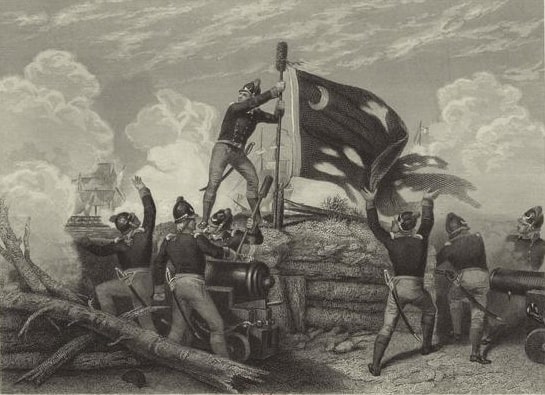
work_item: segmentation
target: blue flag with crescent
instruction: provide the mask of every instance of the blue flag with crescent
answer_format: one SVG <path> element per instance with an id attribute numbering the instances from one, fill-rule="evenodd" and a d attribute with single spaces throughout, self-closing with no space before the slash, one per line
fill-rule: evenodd
<path id="1" fill-rule="evenodd" d="M 437 173 L 436 169 L 446 169 L 447 163 L 439 157 L 415 154 L 401 155 L 408 141 L 408 131 L 402 119 L 393 109 L 374 93 L 357 87 L 337 83 L 301 70 L 289 67 L 292 103 L 291 114 L 293 136 L 292 175 L 318 180 L 331 182 L 343 187 L 348 196 L 354 201 L 362 186 L 378 191 L 375 201 L 379 210 L 386 215 L 393 215 L 403 210 L 413 210 L 417 203 L 407 203 L 400 193 L 405 188 L 415 191 L 435 190 L 442 194 L 451 195 L 475 207 L 480 204 L 468 195 L 468 191 L 476 189 L 469 181 L 451 174 Z M 432 172 L 422 172 L 426 168 L 433 168 Z"/>

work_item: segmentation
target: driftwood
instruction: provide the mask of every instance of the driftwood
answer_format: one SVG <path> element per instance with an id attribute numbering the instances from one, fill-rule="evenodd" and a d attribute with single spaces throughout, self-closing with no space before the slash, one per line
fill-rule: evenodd
<path id="1" fill-rule="evenodd" d="M 95 370 L 113 368 L 125 368 L 138 367 L 146 364 L 146 360 L 141 360 L 135 357 L 134 354 L 124 351 L 116 351 L 114 352 L 103 352 L 83 353 L 78 355 L 71 361 L 62 366 L 62 370 Z M 49 359 L 49 355 L 44 353 L 36 352 L 27 352 L 25 353 L 5 353 L 1 355 L 1 361 L 2 365 L 0 369 L 26 370 L 35 368 L 44 362 Z"/>
<path id="2" fill-rule="evenodd" d="M 324 281 L 307 281 L 307 298 L 312 299 L 320 299 L 341 301 L 362 302 L 385 302 L 388 294 L 388 288 L 386 285 L 374 284 L 367 284 L 356 282 Z"/>
<path id="3" fill-rule="evenodd" d="M 81 305 L 47 296 L 17 291 L 0 291 L 0 308 L 4 310 L 17 310 L 32 313 L 45 307 L 51 308 L 47 314 L 57 319 L 69 321 L 77 321 L 79 325 L 88 328 L 113 340 L 117 340 L 134 353 L 161 364 L 184 372 L 225 392 L 237 392 L 240 382 L 262 382 L 265 371 L 247 366 L 206 352 L 181 346 L 153 332 L 142 329 L 122 319 L 100 311 L 93 311 Z"/>
<path id="4" fill-rule="evenodd" d="M 293 331 L 302 333 L 305 332 L 305 326 L 304 317 L 306 306 L 306 279 L 302 276 L 285 276 L 283 278 L 285 286 L 286 299 L 290 312 L 293 325 Z"/>
<path id="5" fill-rule="evenodd" d="M 384 284 L 383 271 L 384 269 L 367 262 L 367 256 L 363 256 L 361 262 L 354 265 L 340 262 L 330 262 L 317 260 L 313 261 L 306 261 L 294 260 L 282 263 L 277 267 L 283 275 L 292 276 L 303 276 L 308 279 L 319 280 L 352 280 L 372 284 Z"/>

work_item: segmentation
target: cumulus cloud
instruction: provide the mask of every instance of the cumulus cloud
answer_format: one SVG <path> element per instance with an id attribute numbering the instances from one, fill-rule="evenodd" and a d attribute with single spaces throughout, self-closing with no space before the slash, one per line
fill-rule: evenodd
<path id="1" fill-rule="evenodd" d="M 508 84 L 502 84 L 491 73 L 477 73 L 471 78 L 460 79 L 438 90 L 438 99 L 443 121 L 439 123 L 430 125 L 431 142 L 429 146 L 430 153 L 437 154 L 448 159 L 454 164 L 458 163 L 467 173 L 504 172 L 515 173 L 519 171 L 543 171 L 544 158 L 543 143 L 545 129 L 543 124 L 533 119 L 528 112 L 520 103 L 522 95 L 520 90 Z"/>
<path id="2" fill-rule="evenodd" d="M 48 88 L 62 93 L 66 101 L 70 101 L 76 98 L 80 98 L 84 100 L 90 100 L 98 95 L 100 89 L 97 78 L 89 72 L 85 66 L 77 61 L 74 55 L 66 51 L 52 50 L 47 50 L 38 54 L 32 62 L 25 67 L 24 74 L 26 79 L 38 86 Z"/>
<path id="3" fill-rule="evenodd" d="M 207 183 L 210 153 L 216 136 L 214 127 L 217 120 L 217 113 L 214 108 L 206 104 L 193 101 L 179 93 L 169 89 L 163 89 L 156 94 L 158 103 L 143 108 L 139 113 L 136 120 L 125 128 L 125 132 L 136 147 L 147 150 L 147 164 L 136 172 L 151 189 L 158 208 L 158 221 L 171 221 L 171 208 L 177 196 L 184 196 L 197 210 L 201 207 L 202 193 L 197 190 Z M 141 204 L 135 193 L 130 193 L 127 199 L 127 203 L 121 208 L 139 212 Z"/>
<path id="4" fill-rule="evenodd" d="M 80 173 L 90 173 L 99 161 L 113 160 L 113 131 L 89 105 L 100 90 L 97 79 L 81 64 L 77 62 L 72 54 L 62 51 L 49 50 L 41 53 L 24 69 L 24 76 L 8 76 L 0 79 L 0 122 L 3 126 L 0 130 L 1 151 L 0 160 L 0 193 L 10 205 L 11 218 L 18 233 L 22 233 L 22 225 L 27 216 L 32 218 L 32 249 L 38 261 L 46 266 L 52 274 L 69 275 L 68 280 L 74 280 L 77 272 L 77 258 L 64 231 L 65 224 L 72 212 L 75 201 L 75 188 L 70 179 Z"/>
<path id="5" fill-rule="evenodd" d="M 542 180 L 545 163 L 545 126 L 531 117 L 528 111 L 521 104 L 522 95 L 520 90 L 508 84 L 502 83 L 491 73 L 480 72 L 469 78 L 458 79 L 437 91 L 442 121 L 429 125 L 428 144 L 421 147 L 416 151 L 426 154 L 438 155 L 449 162 L 449 169 L 456 174 L 466 177 L 474 183 L 478 189 L 476 197 L 488 211 L 500 211 L 513 210 L 513 216 L 524 207 L 537 204 L 544 191 Z"/>

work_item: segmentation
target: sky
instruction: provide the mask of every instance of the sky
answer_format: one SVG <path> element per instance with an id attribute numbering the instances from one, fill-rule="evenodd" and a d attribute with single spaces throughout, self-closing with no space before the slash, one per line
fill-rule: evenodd
<path id="1" fill-rule="evenodd" d="M 176 196 L 183 195 L 200 210 L 201 193 L 197 189 L 206 184 L 209 155 L 225 110 L 243 84 L 259 76 L 265 90 L 279 79 L 274 66 L 276 46 L 280 40 L 288 43 L 288 59 L 307 71 L 341 83 L 369 89 L 388 103 L 404 119 L 412 138 L 421 123 L 428 128 L 422 147 L 407 146 L 407 150 L 440 155 L 449 162 L 449 171 L 469 179 L 478 188 L 474 196 L 484 204 L 482 210 L 514 216 L 535 204 L 545 204 L 545 110 L 543 0 L 421 0 L 297 1 L 269 0 L 247 1 L 85 0 L 3 0 L 0 4 L 0 116 L 1 128 L 0 191 L 11 203 L 16 218 L 32 214 L 38 227 L 53 229 L 51 238 L 58 237 L 74 203 L 72 180 L 79 172 L 89 172 L 98 161 L 113 161 L 124 171 L 128 200 L 125 208 L 139 210 L 139 203 L 127 180 L 136 173 L 151 187 L 160 208 L 159 220 L 168 220 Z M 312 205 L 338 189 L 296 179 L 294 197 Z M 219 204 L 229 204 L 229 197 L 220 190 Z M 222 189 L 225 193 L 235 182 L 234 178 Z"/>

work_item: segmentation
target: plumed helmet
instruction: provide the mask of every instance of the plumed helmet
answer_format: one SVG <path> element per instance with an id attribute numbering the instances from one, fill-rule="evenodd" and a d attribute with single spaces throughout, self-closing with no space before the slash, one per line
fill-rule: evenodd
<path id="1" fill-rule="evenodd" d="M 185 220 L 195 218 L 195 212 L 192 206 L 182 197 L 178 197 L 175 204 L 173 208 L 173 214 L 174 222 L 177 223 L 181 222 Z"/>
<path id="2" fill-rule="evenodd" d="M 398 215 L 397 219 L 397 223 L 400 229 L 404 231 L 407 231 L 412 229 L 416 226 L 417 220 L 420 216 L 420 213 L 414 213 L 410 211 L 406 211 Z"/>
<path id="3" fill-rule="evenodd" d="M 534 206 L 525 212 L 522 216 L 519 221 L 527 225 L 531 226 L 532 229 L 538 229 L 542 227 L 544 221 L 544 217 L 541 206 Z"/>
<path id="4" fill-rule="evenodd" d="M 240 92 L 246 92 L 250 94 L 251 95 L 259 95 L 261 92 L 260 83 L 260 79 L 256 79 L 252 81 L 245 84 L 239 91 Z"/>
<path id="5" fill-rule="evenodd" d="M 217 211 L 217 212 L 213 214 L 210 220 L 211 224 L 215 226 L 223 226 L 223 229 L 228 229 L 231 227 L 233 219 L 233 215 L 232 214 L 231 209 L 227 208 L 225 209 L 221 209 Z"/>
<path id="6" fill-rule="evenodd" d="M 140 226 L 140 222 L 137 216 L 134 213 L 122 212 L 121 213 L 114 215 L 109 218 L 110 222 L 114 223 L 117 229 L 122 233 L 128 232 L 131 228 L 136 228 Z"/>
<path id="7" fill-rule="evenodd" d="M 469 229 L 469 227 L 466 221 L 461 217 L 452 212 L 447 214 L 445 226 L 446 230 L 449 235 L 449 236 L 453 236 L 463 229 Z"/>

